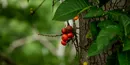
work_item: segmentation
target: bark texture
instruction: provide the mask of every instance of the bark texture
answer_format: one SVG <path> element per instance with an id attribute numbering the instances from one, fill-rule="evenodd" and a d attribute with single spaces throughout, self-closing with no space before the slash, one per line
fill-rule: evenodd
<path id="1" fill-rule="evenodd" d="M 88 58 L 87 57 L 87 52 L 88 48 L 90 45 L 92 41 L 91 40 L 86 38 L 86 35 L 89 30 L 89 27 L 88 22 L 93 21 L 91 20 L 84 20 L 83 17 L 85 13 L 83 13 L 79 16 L 81 17 L 80 20 L 80 24 L 79 22 L 80 28 L 80 56 L 81 60 L 80 58 L 81 65 L 82 65 L 82 63 L 86 61 L 89 62 L 89 65 L 105 65 L 106 61 L 106 58 L 108 54 L 107 52 L 100 54 L 99 55 Z M 111 55 L 111 52 L 110 53 Z"/>
<path id="2" fill-rule="evenodd" d="M 80 65 L 83 65 L 83 62 L 87 61 L 88 63 L 88 65 L 106 65 L 107 60 L 107 56 L 112 54 L 113 51 L 109 49 L 110 50 L 105 51 L 102 53 L 98 55 L 88 58 L 87 57 L 87 52 L 88 48 L 90 45 L 92 41 L 91 40 L 86 38 L 86 35 L 89 30 L 89 27 L 88 22 L 90 22 L 94 20 L 92 19 L 83 19 L 83 16 L 86 15 L 86 12 L 82 12 L 84 13 L 80 14 L 79 25 L 79 39 L 80 53 Z M 128 0 L 110 0 L 104 7 L 103 5 L 103 9 L 106 10 L 121 9 L 127 8 L 127 6 L 129 6 L 130 1 Z M 99 19 L 101 20 L 104 18 Z M 95 20 L 97 20 L 96 18 Z M 91 0 L 90 1 L 91 3 Z"/>

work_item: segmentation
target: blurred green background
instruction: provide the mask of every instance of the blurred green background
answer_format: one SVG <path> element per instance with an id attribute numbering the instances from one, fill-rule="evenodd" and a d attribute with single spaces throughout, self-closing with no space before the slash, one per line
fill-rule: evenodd
<path id="1" fill-rule="evenodd" d="M 52 19 L 55 11 L 56 9 L 60 4 L 59 2 L 56 3 L 54 7 L 52 7 L 52 0 L 46 0 L 43 4 L 36 12 L 32 17 L 30 14 L 30 8 L 36 9 L 38 6 L 42 1 L 43 0 L 30 0 L 28 3 L 27 0 L 0 0 L 0 52 L 8 57 L 18 65 L 78 65 L 78 61 L 76 55 L 75 49 L 74 49 L 73 45 L 70 44 L 65 47 L 60 44 L 61 39 L 59 38 L 61 37 L 47 37 L 39 35 L 37 34 L 61 34 L 61 30 L 64 26 L 65 28 L 64 22 L 57 21 L 53 21 Z M 2 60 L 0 60 L 0 65 L 11 65 L 9 64 L 8 64 Z"/>

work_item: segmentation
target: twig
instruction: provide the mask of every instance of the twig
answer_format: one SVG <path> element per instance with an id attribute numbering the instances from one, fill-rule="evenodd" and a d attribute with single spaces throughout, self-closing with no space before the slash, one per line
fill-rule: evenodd
<path id="1" fill-rule="evenodd" d="M 72 39 L 72 41 L 78 54 L 79 56 L 79 52 L 77 44 L 75 43 L 75 39 Z"/>
<path id="2" fill-rule="evenodd" d="M 37 34 L 40 35 L 50 37 L 57 37 L 62 35 L 63 34 L 58 34 L 60 35 L 56 34 L 52 35 L 53 34 L 49 35 L 51 34 Z"/>
<path id="3" fill-rule="evenodd" d="M 35 10 L 30 13 L 32 15 L 34 15 L 36 11 L 40 8 L 45 1 L 46 0 L 43 0 L 40 4 Z"/>
<path id="4" fill-rule="evenodd" d="M 67 22 L 68 27 L 70 25 L 68 19 Z"/>

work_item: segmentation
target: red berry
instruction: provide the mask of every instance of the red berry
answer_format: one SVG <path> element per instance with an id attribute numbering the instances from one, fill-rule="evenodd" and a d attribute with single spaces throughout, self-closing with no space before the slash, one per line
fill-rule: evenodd
<path id="1" fill-rule="evenodd" d="M 62 40 L 65 41 L 69 40 L 68 39 L 68 38 L 67 34 L 63 34 L 62 36 Z"/>
<path id="2" fill-rule="evenodd" d="M 66 42 L 62 40 L 61 43 L 61 44 L 65 46 L 66 44 Z"/>
<path id="3" fill-rule="evenodd" d="M 62 28 L 61 33 L 62 31 L 62 35 L 63 34 L 67 33 L 67 29 L 66 28 Z"/>
<path id="4" fill-rule="evenodd" d="M 66 28 L 68 33 L 71 32 L 72 32 L 73 29 L 72 26 L 68 25 Z"/>
<path id="5" fill-rule="evenodd" d="M 68 34 L 68 38 L 73 38 L 74 37 L 73 33 L 68 33 L 67 36 Z"/>

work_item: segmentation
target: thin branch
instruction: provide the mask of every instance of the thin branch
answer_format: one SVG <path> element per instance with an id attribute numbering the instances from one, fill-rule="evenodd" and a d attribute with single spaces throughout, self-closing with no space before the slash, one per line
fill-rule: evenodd
<path id="1" fill-rule="evenodd" d="M 68 19 L 67 22 L 68 27 L 70 25 Z"/>
<path id="2" fill-rule="evenodd" d="M 61 34 L 37 34 L 40 35 L 50 37 L 57 37 L 63 35 Z"/>
<path id="3" fill-rule="evenodd" d="M 31 39 L 33 40 L 31 41 L 33 41 L 37 40 L 41 42 L 41 44 L 45 46 L 53 55 L 56 55 L 56 51 L 55 53 L 56 49 L 50 41 L 45 37 L 38 35 L 37 34 L 38 32 L 34 29 L 33 28 L 33 32 L 32 36 L 28 36 L 24 38 L 16 40 L 10 45 L 9 50 L 9 54 L 11 52 L 18 47 L 23 46 L 26 42 L 26 40 Z"/>
<path id="4" fill-rule="evenodd" d="M 33 15 L 34 15 L 36 11 L 40 8 L 45 1 L 46 0 L 43 0 L 37 8 L 33 11 L 32 10 L 30 14 Z"/>

